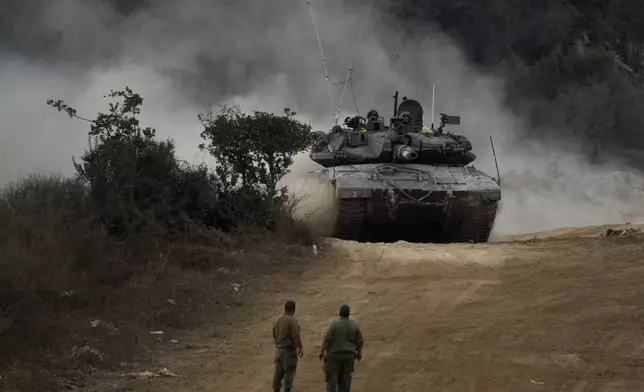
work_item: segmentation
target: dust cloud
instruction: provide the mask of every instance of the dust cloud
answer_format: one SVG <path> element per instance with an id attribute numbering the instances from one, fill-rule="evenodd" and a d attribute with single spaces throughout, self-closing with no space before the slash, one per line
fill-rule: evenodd
<path id="1" fill-rule="evenodd" d="M 47 99 L 63 99 L 88 118 L 107 107 L 103 94 L 128 85 L 145 98 L 140 122 L 157 128 L 158 136 L 174 138 L 179 156 L 191 162 L 214 162 L 198 150 L 200 128 L 195 115 L 213 105 L 236 102 L 243 110 L 263 110 L 281 113 L 286 106 L 297 112 L 300 120 L 311 123 L 315 130 L 329 130 L 343 86 L 332 86 L 325 80 L 316 37 L 306 2 L 291 0 L 264 2 L 245 0 L 212 2 L 208 0 L 135 2 L 126 11 L 112 7 L 108 1 L 63 0 L 56 2 L 33 0 L 24 2 L 8 2 L 0 16 L 0 25 L 9 26 L 0 50 L 0 185 L 33 171 L 72 173 L 71 156 L 81 154 L 87 142 L 86 124 L 69 118 L 44 105 Z M 436 85 L 436 115 L 442 112 L 462 116 L 462 125 L 453 131 L 469 136 L 478 158 L 473 165 L 491 175 L 496 175 L 488 137 L 493 136 L 503 183 L 503 200 L 494 233 L 513 234 L 565 226 L 636 221 L 642 205 L 642 176 L 619 162 L 599 167 L 587 165 L 577 147 L 552 140 L 527 143 L 518 138 L 527 125 L 503 107 L 504 78 L 472 68 L 457 45 L 440 31 L 429 32 L 423 40 L 401 36 L 395 22 L 375 9 L 371 16 L 353 64 L 352 85 L 345 94 L 339 119 L 376 107 L 386 119 L 393 111 L 393 94 L 397 89 L 402 96 L 419 99 L 425 106 L 426 122 L 431 122 L 431 85 Z M 331 80 L 344 80 L 369 4 L 330 0 L 312 1 Z M 297 214 L 322 222 L 332 210 L 326 202 L 332 198 L 332 189 L 309 176 L 310 171 L 322 169 L 304 154 L 298 156 L 290 174 L 281 181 L 303 200 Z"/>
<path id="2" fill-rule="evenodd" d="M 333 232 L 333 228 L 337 214 L 334 201 L 335 192 L 329 180 L 329 175 L 320 170 L 315 170 L 308 157 L 298 156 L 296 162 L 300 163 L 295 166 L 296 172 L 286 177 L 282 182 L 287 187 L 294 200 L 294 218 L 307 222 L 309 226 L 315 234 L 323 236 L 331 236 Z M 306 166 L 310 166 L 314 172 L 303 170 Z"/>

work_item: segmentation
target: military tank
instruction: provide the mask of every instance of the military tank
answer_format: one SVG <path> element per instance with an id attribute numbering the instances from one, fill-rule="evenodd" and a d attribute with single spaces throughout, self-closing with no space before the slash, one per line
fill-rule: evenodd
<path id="1" fill-rule="evenodd" d="M 413 236 L 416 242 L 487 242 L 494 224 L 501 192 L 498 181 L 471 165 L 476 158 L 470 141 L 464 136 L 451 133 L 444 128 L 448 125 L 460 125 L 460 117 L 440 113 L 440 127 L 428 127 L 423 125 L 423 107 L 418 101 L 403 97 L 399 106 L 397 91 L 394 97 L 394 114 L 387 126 L 376 110 L 370 110 L 365 117 L 358 116 L 345 118 L 344 126 L 336 125 L 328 132 L 316 132 L 316 141 L 310 153 L 310 159 L 324 167 L 319 173 L 333 185 L 337 213 L 333 236 L 344 240 L 373 241 L 383 236 L 385 232 L 396 233 L 403 238 Z"/>

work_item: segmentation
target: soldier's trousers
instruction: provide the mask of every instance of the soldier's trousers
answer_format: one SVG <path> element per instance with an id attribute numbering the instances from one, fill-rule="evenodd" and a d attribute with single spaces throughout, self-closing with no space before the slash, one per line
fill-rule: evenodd
<path id="1" fill-rule="evenodd" d="M 324 360 L 323 369 L 325 374 L 326 392 L 350 392 L 352 378 L 352 374 L 354 370 L 355 357 L 355 353 L 332 353 L 327 355 Z"/>
<path id="2" fill-rule="evenodd" d="M 283 380 L 284 383 L 284 390 L 288 391 L 292 390 L 293 383 L 298 363 L 298 358 L 296 349 L 291 349 L 277 348 L 275 356 L 275 369 L 273 381 L 273 390 L 278 392 L 281 388 Z"/>

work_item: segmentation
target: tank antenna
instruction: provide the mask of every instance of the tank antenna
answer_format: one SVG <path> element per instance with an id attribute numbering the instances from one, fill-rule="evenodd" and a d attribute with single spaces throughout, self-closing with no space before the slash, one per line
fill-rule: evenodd
<path id="1" fill-rule="evenodd" d="M 336 163 L 336 151 L 335 146 L 331 146 L 331 151 L 333 155 L 333 159 L 332 174 L 332 180 L 335 181 L 336 179 L 336 169 L 335 171 Z"/>
<path id="2" fill-rule="evenodd" d="M 497 173 L 497 183 L 500 187 L 501 184 L 501 181 L 499 169 L 496 155 L 493 141 L 492 136 L 490 136 L 490 138 L 491 146 L 495 162 L 496 169 Z"/>
<path id="3" fill-rule="evenodd" d="M 398 99 L 399 93 L 400 92 L 396 91 L 394 97 L 394 104 L 393 113 L 393 117 L 397 117 Z"/>
<path id="4" fill-rule="evenodd" d="M 372 0 L 372 2 L 368 13 L 366 17 L 361 31 L 357 41 L 354 47 L 353 53 L 351 59 L 350 65 L 344 83 L 343 89 L 340 97 L 340 101 L 336 112 L 334 121 L 337 126 L 339 118 L 344 96 L 348 83 L 350 83 L 352 79 L 352 75 L 355 58 L 368 23 L 374 8 L 375 0 Z"/>
<path id="5" fill-rule="evenodd" d="M 333 86 L 342 84 L 344 82 L 334 82 L 330 79 L 327 66 L 326 61 L 319 32 L 313 11 L 313 9 L 310 1 L 309 0 L 308 5 L 311 18 L 315 32 L 321 56 L 321 59 L 325 75 L 325 79 Z M 331 111 L 333 111 L 334 107 L 331 87 L 328 90 L 329 100 Z"/>
<path id="6" fill-rule="evenodd" d="M 434 129 L 434 125 L 435 107 L 435 84 L 433 84 L 432 87 L 432 109 L 431 122 L 431 126 L 432 130 Z"/>
<path id="7" fill-rule="evenodd" d="M 410 80 L 414 86 L 417 96 L 418 100 L 422 103 L 424 101 L 419 87 L 418 85 L 412 76 L 410 71 L 409 70 L 406 66 L 399 52 L 396 56 L 397 60 L 399 60 L 406 74 L 406 75 Z"/>
<path id="8" fill-rule="evenodd" d="M 357 102 L 353 90 L 352 73 L 356 55 L 369 20 L 375 6 L 375 0 L 372 0 L 372 2 L 368 13 L 365 19 L 361 32 L 355 45 L 348 72 L 344 81 L 332 83 L 328 75 L 326 64 L 326 59 L 325 59 L 322 47 L 321 40 L 313 12 L 313 9 L 310 1 L 307 2 L 312 20 L 313 22 L 321 54 L 326 79 L 332 85 L 338 85 L 343 84 L 343 86 L 337 110 L 334 114 L 334 124 L 337 125 L 339 120 L 340 113 L 342 106 L 345 93 L 349 83 L 351 83 L 352 93 L 354 96 L 354 103 L 356 107 L 356 111 L 358 111 Z M 332 108 L 333 109 L 331 90 L 329 90 L 329 95 Z"/>

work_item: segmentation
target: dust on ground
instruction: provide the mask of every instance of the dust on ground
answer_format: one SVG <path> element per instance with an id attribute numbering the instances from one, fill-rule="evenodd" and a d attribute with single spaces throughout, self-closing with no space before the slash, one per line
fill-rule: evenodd
<path id="1" fill-rule="evenodd" d="M 414 391 L 505 391 L 612 392 L 644 390 L 644 341 L 641 327 L 644 320 L 644 298 L 640 287 L 644 277 L 644 238 L 634 232 L 605 237 L 603 228 L 578 229 L 578 237 L 567 230 L 535 236 L 486 244 L 423 245 L 402 243 L 388 244 L 362 244 L 333 240 L 320 246 L 319 264 L 268 285 L 263 294 L 241 300 L 238 308 L 230 313 L 225 324 L 212 325 L 183 337 L 160 354 L 156 363 L 137 364 L 138 371 L 167 368 L 176 375 L 142 379 L 123 375 L 112 379 L 114 390 L 149 391 L 270 391 L 274 351 L 271 340 L 271 322 L 281 313 L 284 300 L 295 298 L 306 352 L 298 367 L 294 391 L 323 391 L 324 378 L 317 354 L 326 328 L 336 316 L 340 304 L 350 303 L 354 317 L 361 326 L 366 339 L 363 362 L 357 363 L 352 390 L 357 392 Z M 106 382 L 97 391 L 111 390 Z"/>

